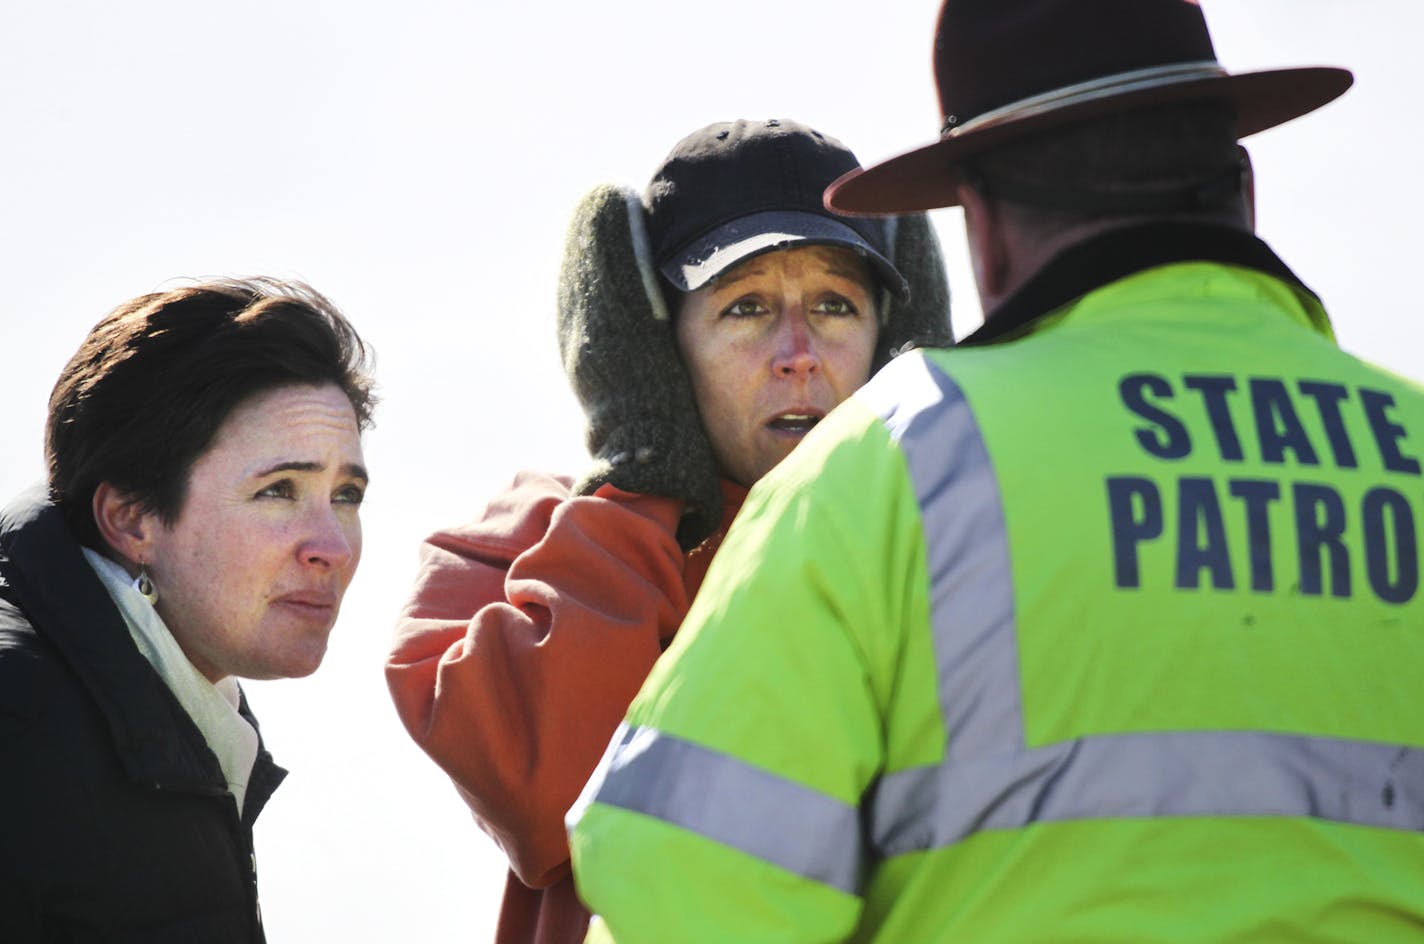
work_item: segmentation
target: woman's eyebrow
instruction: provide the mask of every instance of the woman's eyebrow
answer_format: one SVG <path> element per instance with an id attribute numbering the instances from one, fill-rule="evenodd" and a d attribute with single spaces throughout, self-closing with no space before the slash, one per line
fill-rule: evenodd
<path id="1" fill-rule="evenodd" d="M 257 476 L 265 476 L 285 471 L 306 472 L 318 472 L 325 471 L 326 465 L 322 462 L 290 460 L 277 463 L 271 466 L 258 471 Z M 364 467 L 355 463 L 348 463 L 342 466 L 342 471 L 346 476 L 360 479 L 364 481 L 369 481 L 369 475 Z"/>

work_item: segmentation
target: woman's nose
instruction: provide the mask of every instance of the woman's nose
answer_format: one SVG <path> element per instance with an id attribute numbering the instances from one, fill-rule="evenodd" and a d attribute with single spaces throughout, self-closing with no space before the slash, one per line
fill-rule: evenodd
<path id="1" fill-rule="evenodd" d="M 788 376 L 814 373 L 819 367 L 819 358 L 804 312 L 797 309 L 786 313 L 779 328 L 776 343 L 776 351 L 773 362 L 773 370 L 777 375 Z"/>
<path id="2" fill-rule="evenodd" d="M 334 509 L 329 506 L 322 512 L 315 512 L 310 532 L 300 548 L 299 555 L 304 563 L 334 569 L 345 567 L 353 560 L 355 553 L 353 537 L 348 534 L 347 528 Z"/>

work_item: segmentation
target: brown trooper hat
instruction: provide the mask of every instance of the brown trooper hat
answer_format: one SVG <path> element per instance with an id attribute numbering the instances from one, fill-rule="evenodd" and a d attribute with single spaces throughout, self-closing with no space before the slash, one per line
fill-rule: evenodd
<path id="1" fill-rule="evenodd" d="M 1162 103 L 1190 100 L 1223 100 L 1235 106 L 1239 138 L 1262 131 L 1310 112 L 1343 94 L 1354 81 L 1349 70 L 1331 67 L 1308 67 L 1230 74 L 1218 63 L 1198 0 L 945 0 L 938 19 L 934 45 L 934 72 L 944 122 L 939 141 L 838 178 L 826 191 L 826 206 L 845 214 L 887 214 L 959 205 L 957 164 L 994 146 L 1048 128 L 1096 116 Z"/>

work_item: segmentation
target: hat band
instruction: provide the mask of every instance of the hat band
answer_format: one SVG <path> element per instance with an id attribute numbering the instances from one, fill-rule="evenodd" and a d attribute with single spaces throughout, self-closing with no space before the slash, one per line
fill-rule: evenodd
<path id="1" fill-rule="evenodd" d="M 1243 181 L 1249 171 L 1243 158 L 1230 166 L 1202 178 L 1173 186 L 1140 186 L 1135 188 L 1109 190 L 1042 184 L 999 177 L 990 178 L 971 165 L 962 165 L 959 172 L 964 181 L 989 196 L 1042 208 L 1077 211 L 1146 212 L 1178 212 L 1208 210 L 1225 198 L 1242 192 Z"/>
<path id="2" fill-rule="evenodd" d="M 946 116 L 941 134 L 942 140 L 1012 121 L 1016 121 L 1069 106 L 1165 85 L 1197 80 L 1224 77 L 1228 74 L 1215 59 L 1196 62 L 1172 64 L 1116 74 L 1061 88 L 1020 100 L 984 113 L 962 124 L 956 115 Z"/>

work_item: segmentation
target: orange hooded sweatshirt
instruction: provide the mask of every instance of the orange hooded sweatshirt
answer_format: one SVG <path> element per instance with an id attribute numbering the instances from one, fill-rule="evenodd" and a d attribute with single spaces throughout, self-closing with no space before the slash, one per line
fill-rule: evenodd
<path id="1" fill-rule="evenodd" d="M 682 503 L 676 499 L 628 493 L 606 484 L 591 496 L 572 497 L 569 478 L 524 472 L 471 524 L 437 532 L 423 543 L 415 588 L 399 619 L 385 674 L 399 715 L 411 736 L 452 779 L 477 821 L 507 855 L 510 865 L 495 944 L 573 944 L 583 940 L 589 916 L 573 889 L 564 819 L 648 672 L 681 623 L 716 549 L 746 494 L 742 487 L 723 481 L 725 508 L 719 531 L 686 555 L 674 538 Z"/>

